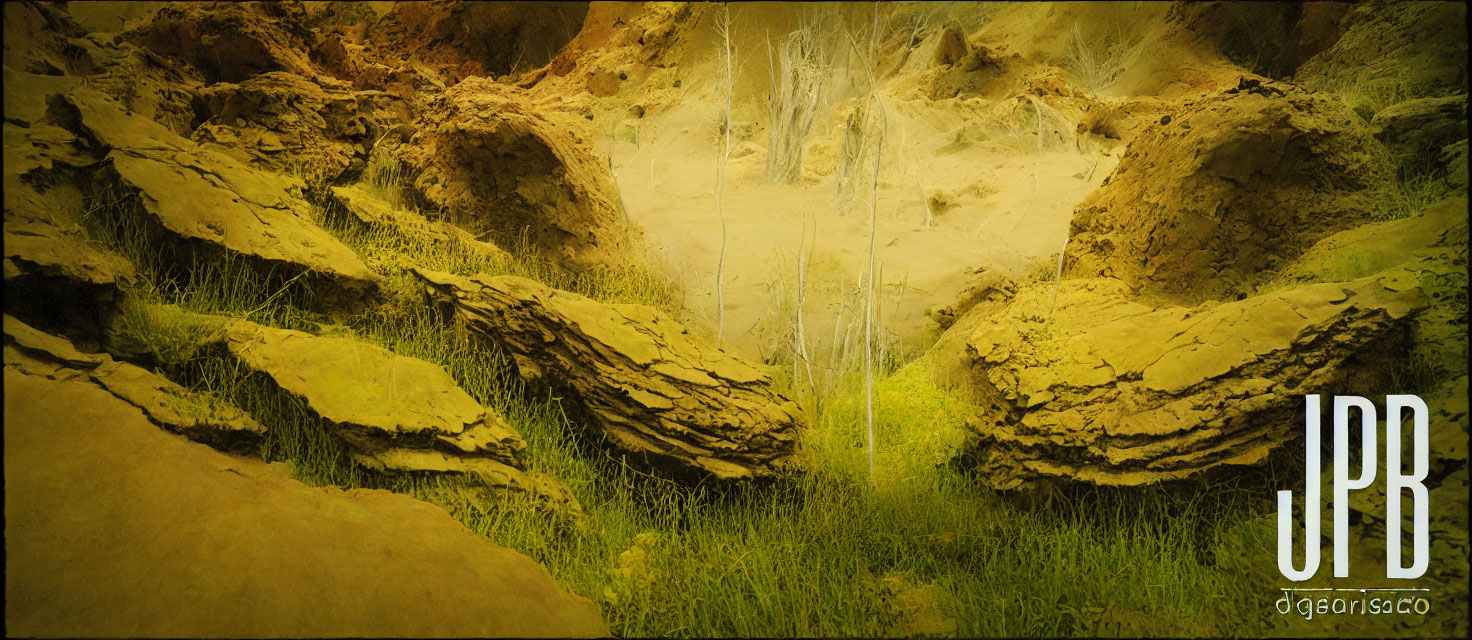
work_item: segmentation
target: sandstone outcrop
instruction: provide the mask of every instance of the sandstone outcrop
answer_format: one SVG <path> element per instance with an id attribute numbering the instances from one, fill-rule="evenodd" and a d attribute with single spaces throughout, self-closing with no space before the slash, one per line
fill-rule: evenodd
<path id="1" fill-rule="evenodd" d="M 585 2 L 545 3 L 532 7 L 511 3 L 424 2 L 396 4 L 388 14 L 370 26 L 374 44 L 367 53 L 381 64 L 395 67 L 403 65 L 405 52 L 414 52 L 414 57 L 444 79 L 447 86 L 471 77 L 494 77 L 543 66 L 579 32 L 590 6 Z"/>
<path id="2" fill-rule="evenodd" d="M 306 53 L 315 38 L 308 26 L 308 17 L 302 3 L 208 2 L 171 4 L 159 10 L 148 23 L 124 34 L 124 38 L 154 52 L 192 67 L 200 73 L 206 84 L 221 82 L 239 82 L 257 74 L 273 71 L 286 71 L 309 78 L 317 75 Z"/>
<path id="3" fill-rule="evenodd" d="M 302 332 L 271 328 L 241 321 L 224 324 L 221 334 L 227 352 L 249 369 L 267 376 L 280 391 L 300 399 L 306 408 L 319 417 L 332 434 L 347 445 L 355 462 L 371 470 L 387 473 L 444 473 L 473 475 L 488 487 L 529 492 L 553 510 L 575 513 L 580 509 L 567 487 L 552 479 L 526 470 L 523 438 L 496 411 L 485 408 L 460 388 L 442 368 L 427 362 L 402 356 L 352 338 L 316 336 Z"/>
<path id="4" fill-rule="evenodd" d="M 109 95 L 135 113 L 165 125 L 179 135 L 188 136 L 194 119 L 194 88 L 202 81 L 192 69 L 108 34 L 92 33 L 77 25 L 64 7 L 36 2 L 16 2 L 5 5 L 6 45 L 5 61 L 7 94 L 30 92 L 31 88 L 17 90 L 11 83 L 11 72 L 29 73 L 73 82 L 85 76 L 89 87 Z M 40 100 L 45 94 L 31 93 L 29 99 Z M 98 13 L 106 13 L 109 8 L 95 7 Z"/>
<path id="5" fill-rule="evenodd" d="M 1388 201 L 1392 175 L 1389 160 L 1357 117 L 1325 95 L 1308 93 L 1290 85 L 1246 79 L 1239 86 L 1187 104 L 1175 116 L 1147 127 L 1132 141 L 1114 172 L 1078 206 L 1072 225 L 1065 272 L 1075 277 L 1114 276 L 1135 287 L 1190 303 L 1248 292 L 1271 270 L 1287 264 L 1317 239 L 1371 219 Z"/>
<path id="6" fill-rule="evenodd" d="M 1446 146 L 1468 138 L 1467 99 L 1465 93 L 1454 96 L 1411 100 L 1385 108 L 1370 121 L 1376 137 L 1383 142 L 1408 174 L 1426 173 L 1447 174 L 1440 161 L 1441 152 Z"/>
<path id="7" fill-rule="evenodd" d="M 621 208 L 613 180 L 586 137 L 586 122 L 570 114 L 536 109 L 512 89 L 485 78 L 471 78 L 432 100 L 426 122 L 402 150 L 403 158 L 418 170 L 412 185 L 426 203 L 445 212 L 446 218 L 481 237 L 488 237 L 503 245 L 524 233 L 530 243 L 571 268 L 586 268 L 598 264 L 622 264 L 631 253 L 632 231 Z"/>
<path id="8" fill-rule="evenodd" d="M 462 228 L 442 221 L 431 221 L 416 213 L 395 207 L 358 186 L 331 187 L 327 206 L 334 207 L 337 214 L 346 218 L 370 232 L 396 235 L 418 246 L 433 247 L 430 251 L 463 252 L 491 259 L 510 259 L 506 252 L 492 243 L 481 241 Z"/>
<path id="9" fill-rule="evenodd" d="M 1373 356 L 1390 352 L 1426 299 L 1412 275 L 1393 271 L 1342 283 L 1320 283 L 1291 287 L 1232 302 L 1157 308 L 1132 298 L 1126 285 L 1114 279 L 1065 280 L 1050 321 L 1051 286 L 1023 289 L 1006 308 L 967 327 L 963 360 L 970 373 L 970 394 L 983 409 L 974 425 L 978 436 L 976 462 L 992 485 L 1006 490 L 1051 477 L 1108 485 L 1137 485 L 1189 477 L 1220 465 L 1261 463 L 1274 448 L 1302 432 L 1302 395 L 1356 387 L 1358 374 L 1373 373 Z"/>
<path id="10" fill-rule="evenodd" d="M 136 278 L 133 266 L 123 258 L 89 244 L 78 227 L 25 211 L 28 200 L 38 201 L 41 197 L 28 186 L 17 182 L 6 190 L 4 229 L 5 312 L 23 317 L 57 331 L 86 340 L 96 340 L 115 312 L 123 290 Z"/>
<path id="11" fill-rule="evenodd" d="M 947 329 L 979 303 L 984 301 L 993 302 L 1002 302 L 1008 300 L 1016 291 L 1016 282 L 997 271 L 984 269 L 973 270 L 971 281 L 953 303 L 940 305 L 927 311 L 927 315 L 943 329 Z"/>
<path id="12" fill-rule="evenodd" d="M 285 282 L 302 275 L 313 285 L 313 305 L 324 308 L 353 307 L 376 295 L 377 278 L 348 247 L 310 221 L 299 181 L 250 168 L 223 154 L 202 148 L 147 119 L 129 114 L 105 95 L 81 87 L 52 100 L 53 112 L 103 159 L 94 176 L 93 192 L 107 203 L 114 224 L 139 226 L 181 252 L 176 258 L 182 268 L 195 256 L 237 255 L 245 258 L 263 275 Z"/>
<path id="13" fill-rule="evenodd" d="M 656 309 L 640 305 L 607 305 L 516 276 L 477 276 L 470 279 L 416 268 L 415 272 L 432 295 L 449 303 L 470 330 L 485 336 L 513 356 L 522 375 L 559 390 L 577 404 L 610 444 L 652 466 L 723 479 L 772 477 L 792 463 L 798 424 L 795 405 L 772 390 L 769 378 L 755 367 L 689 334 L 685 328 Z"/>
<path id="14" fill-rule="evenodd" d="M 1367 94 L 1376 91 L 1397 91 L 1409 98 L 1428 97 L 1467 92 L 1467 6 L 1463 3 L 1442 3 L 1434 2 L 1395 4 L 1379 1 L 1352 5 L 1338 26 L 1342 34 L 1328 47 L 1303 63 L 1294 73 L 1294 82 L 1315 89 L 1328 91 L 1345 90 Z M 1372 111 L 1361 112 L 1367 121 L 1376 114 Z"/>
<path id="15" fill-rule="evenodd" d="M 6 312 L 80 339 L 95 340 L 115 310 L 122 291 L 136 278 L 134 267 L 128 261 L 89 242 L 79 225 L 81 193 L 73 187 L 54 188 L 59 177 L 94 161 L 76 150 L 77 136 L 45 121 L 45 91 L 75 87 L 74 81 L 16 71 L 6 67 L 4 74 L 7 88 L 5 102 L 3 191 L 4 195 L 4 275 Z"/>
<path id="16" fill-rule="evenodd" d="M 342 181 L 344 176 L 362 171 L 375 140 L 412 120 L 410 107 L 399 97 L 376 91 L 347 91 L 323 86 L 287 72 L 267 72 L 236 83 L 217 83 L 201 89 L 199 104 L 208 118 L 195 129 L 191 137 L 196 141 L 228 153 L 232 152 L 255 166 L 300 177 L 310 185 Z"/>

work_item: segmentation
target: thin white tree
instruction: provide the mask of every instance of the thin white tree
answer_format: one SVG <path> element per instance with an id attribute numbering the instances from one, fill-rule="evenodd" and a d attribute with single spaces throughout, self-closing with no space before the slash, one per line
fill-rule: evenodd
<path id="1" fill-rule="evenodd" d="M 731 34 L 732 27 L 729 4 L 724 4 L 722 13 L 717 16 L 715 24 L 722 46 L 726 76 L 724 117 L 721 126 L 722 139 L 721 152 L 717 165 L 716 205 L 721 225 L 721 241 L 716 276 L 717 314 L 717 347 L 723 346 L 724 316 L 724 265 L 727 248 L 727 224 L 723 206 L 723 193 L 730 147 L 730 131 L 732 123 L 733 77 L 733 48 Z"/>
<path id="2" fill-rule="evenodd" d="M 866 434 L 868 454 L 868 471 L 871 484 L 875 482 L 873 343 L 876 238 L 877 220 L 877 184 L 882 163 L 885 133 L 887 129 L 887 114 L 879 94 L 873 68 L 874 59 L 860 51 L 857 43 L 849 33 L 849 43 L 865 68 L 869 86 L 869 94 L 866 103 L 873 103 L 879 116 L 879 124 L 875 150 L 874 169 L 871 185 L 869 242 L 866 289 L 865 294 L 865 320 L 864 357 L 866 404 Z M 874 16 L 873 47 L 871 51 L 877 54 L 879 19 L 879 10 L 876 2 Z"/>

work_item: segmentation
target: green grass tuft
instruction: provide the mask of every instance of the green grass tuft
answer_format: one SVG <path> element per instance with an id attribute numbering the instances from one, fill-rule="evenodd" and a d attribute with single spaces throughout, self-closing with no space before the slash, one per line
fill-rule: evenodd
<path id="1" fill-rule="evenodd" d="M 1378 221 L 1393 220 L 1407 218 L 1438 202 L 1447 195 L 1448 189 L 1444 181 L 1427 174 L 1414 174 L 1400 177 L 1396 180 L 1389 203 L 1373 218 Z"/>

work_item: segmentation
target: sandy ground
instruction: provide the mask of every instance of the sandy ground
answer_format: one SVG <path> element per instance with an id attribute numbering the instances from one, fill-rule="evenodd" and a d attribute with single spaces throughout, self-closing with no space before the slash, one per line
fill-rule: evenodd
<path id="1" fill-rule="evenodd" d="M 930 344 L 936 329 L 926 310 L 954 301 L 974 268 L 983 267 L 1018 275 L 1054 260 L 1067 234 L 1074 206 L 1114 168 L 1118 151 L 1050 142 L 1039 152 L 1035 137 L 998 134 L 956 145 L 952 131 L 966 122 L 939 105 L 932 110 L 910 108 L 902 139 L 893 139 L 880 180 L 876 231 L 876 270 L 883 274 L 878 298 L 880 325 L 898 350 L 912 351 Z M 863 298 L 857 287 L 866 268 L 870 229 L 867 179 L 858 198 L 837 199 L 833 176 L 811 176 L 799 186 L 762 184 L 764 158 L 760 149 L 730 160 L 726 185 L 725 343 L 743 356 L 784 361 L 793 319 L 799 247 L 806 237 L 809 258 L 804 319 L 810 354 L 829 354 L 836 336 L 861 326 Z M 643 228 L 651 260 L 682 286 L 690 323 L 713 335 L 716 323 L 716 275 L 722 238 L 715 196 L 718 144 L 713 142 L 706 108 L 682 105 L 641 124 L 641 145 L 622 140 L 609 145 L 622 197 L 632 221 Z M 934 226 L 926 226 L 921 181 L 927 194 L 945 193 L 949 206 L 933 212 Z M 765 135 L 756 135 L 745 146 L 766 146 Z M 733 155 L 742 153 L 733 140 Z"/>
<path id="2" fill-rule="evenodd" d="M 34 637 L 298 637 L 596 636 L 608 633 L 593 602 L 563 593 L 536 562 L 475 535 L 437 507 L 390 492 L 309 487 L 286 477 L 281 466 L 225 454 L 160 430 L 134 408 L 92 384 L 52 380 L 8 370 L 4 373 L 5 407 L 6 633 Z"/>

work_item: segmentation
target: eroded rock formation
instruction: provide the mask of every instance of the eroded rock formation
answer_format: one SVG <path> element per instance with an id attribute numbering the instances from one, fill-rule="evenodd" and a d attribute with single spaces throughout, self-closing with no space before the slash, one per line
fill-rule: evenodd
<path id="1" fill-rule="evenodd" d="M 993 485 L 1009 489 L 1040 478 L 1060 478 L 1109 485 L 1136 485 L 1188 477 L 1219 465 L 1260 463 L 1275 448 L 1301 432 L 1303 394 L 1342 388 L 1369 367 L 1356 359 L 1388 348 L 1408 326 L 1408 317 L 1426 303 L 1414 277 L 1403 273 L 1376 275 L 1345 283 L 1321 283 L 1288 288 L 1233 302 L 1156 308 L 1131 298 L 1127 286 L 1114 279 L 1066 280 L 1050 320 L 1051 286 L 1021 291 L 1010 304 L 969 331 L 965 348 L 974 396 L 986 409 L 975 425 L 981 440 L 979 464 Z"/>
<path id="2" fill-rule="evenodd" d="M 125 259 L 88 242 L 74 215 L 65 215 L 64 209 L 80 214 L 82 195 L 76 188 L 53 189 L 54 176 L 94 162 L 87 154 L 77 151 L 77 136 L 46 121 L 45 92 L 65 90 L 77 84 L 70 79 L 25 73 L 5 67 L 5 141 L 3 177 L 4 203 L 4 272 L 6 312 L 82 340 L 95 340 L 114 312 L 122 290 L 135 280 L 135 268 Z"/>
<path id="3" fill-rule="evenodd" d="M 269 72 L 234 83 L 215 83 L 200 90 L 199 105 L 210 116 L 193 131 L 193 140 L 233 155 L 255 166 L 300 177 L 312 186 L 342 180 L 345 175 L 363 171 L 374 142 L 412 121 L 411 109 L 402 98 L 378 91 L 347 91 L 323 86 L 288 72 Z"/>
<path id="4" fill-rule="evenodd" d="M 6 630 L 21 636 L 74 637 L 400 636 L 405 637 L 602 637 L 609 633 L 594 602 L 567 593 L 533 560 L 474 534 L 439 507 L 385 491 L 311 487 L 290 478 L 282 466 L 211 450 L 156 429 L 136 407 L 85 381 L 29 375 L 9 366 L 9 344 L 4 389 L 6 488 Z"/>
<path id="5" fill-rule="evenodd" d="M 725 479 L 773 477 L 792 463 L 798 424 L 795 405 L 772 390 L 769 378 L 755 367 L 689 334 L 681 325 L 653 308 L 637 305 L 605 305 L 573 293 L 552 289 L 532 280 L 511 276 L 465 278 L 416 268 L 415 272 L 432 294 L 450 303 L 468 328 L 487 337 L 512 355 L 524 377 L 539 380 L 568 394 L 612 445 L 651 464 Z"/>
<path id="6" fill-rule="evenodd" d="M 1321 94 L 1311 94 L 1290 85 L 1244 79 L 1240 89 L 1230 89 L 1187 104 L 1176 114 L 1146 128 L 1132 141 L 1113 174 L 1078 206 L 1072 225 L 1066 271 L 1073 276 L 1105 275 L 1119 278 L 1130 285 L 1192 303 L 1249 292 L 1267 273 L 1288 263 L 1317 239 L 1369 219 L 1388 201 L 1392 175 L 1389 160 L 1354 114 Z"/>
<path id="7" fill-rule="evenodd" d="M 156 233 L 183 252 L 176 261 L 187 267 L 190 255 L 238 255 L 263 274 L 285 282 L 302 275 L 318 286 L 312 303 L 324 308 L 357 306 L 376 293 L 377 278 L 348 247 L 310 221 L 299 180 L 255 170 L 223 154 L 202 148 L 149 120 L 130 114 L 107 96 L 83 87 L 51 99 L 53 116 L 75 132 L 85 147 L 100 157 L 91 189 L 108 205 L 102 215 L 113 217 L 112 223 Z"/>
<path id="8" fill-rule="evenodd" d="M 481 236 L 492 237 L 504 243 L 524 233 L 533 246 L 549 253 L 565 265 L 576 268 L 625 263 L 633 245 L 632 228 L 626 220 L 607 168 L 593 151 L 580 118 L 562 112 L 538 110 L 505 85 L 483 78 L 471 78 L 454 86 L 431 103 L 429 121 L 404 148 L 404 159 L 419 170 L 412 185 L 427 203 L 444 211 L 447 218 Z"/>
<path id="9" fill-rule="evenodd" d="M 397 4 L 384 18 L 373 25 L 371 34 L 376 43 L 369 55 L 385 58 L 384 62 L 399 62 L 410 52 L 450 85 L 472 76 L 494 77 L 543 66 L 578 32 L 590 7 L 587 2 L 486 3 L 427 2 Z"/>
<path id="10" fill-rule="evenodd" d="M 239 82 L 255 75 L 273 71 L 284 71 L 310 78 L 317 75 L 306 54 L 314 38 L 308 26 L 308 17 L 302 3 L 271 3 L 209 2 L 205 3 L 173 3 L 159 10 L 149 23 L 123 35 L 127 39 L 158 54 L 174 59 L 197 70 L 208 85 L 218 82 Z"/>
<path id="11" fill-rule="evenodd" d="M 1308 87 L 1326 91 L 1353 88 L 1363 93 L 1379 90 L 1403 91 L 1406 98 L 1438 96 L 1467 91 L 1467 40 L 1465 28 L 1467 9 L 1465 4 L 1428 2 L 1397 5 L 1377 2 L 1352 5 L 1339 25 L 1340 37 L 1296 70 L 1293 80 Z M 1372 111 L 1365 114 L 1366 119 L 1375 115 Z"/>
<path id="12" fill-rule="evenodd" d="M 27 215 L 22 202 L 40 197 L 31 187 L 15 183 L 13 191 L 7 190 L 4 230 L 6 311 L 35 319 L 53 329 L 84 339 L 97 339 L 116 311 L 121 292 L 135 277 L 133 266 L 121 257 L 91 245 L 75 225 L 66 226 L 45 216 Z"/>
<path id="13" fill-rule="evenodd" d="M 574 517 L 580 510 L 569 490 L 557 480 L 526 470 L 524 439 L 499 413 L 484 407 L 463 391 L 443 369 L 430 363 L 398 355 L 376 346 L 348 337 L 316 336 L 302 332 L 270 328 L 243 321 L 194 320 L 219 327 L 213 338 L 240 364 L 269 378 L 279 391 L 299 399 L 309 411 L 321 418 L 328 431 L 347 445 L 355 462 L 371 470 L 387 473 L 443 473 L 471 475 L 488 487 L 528 492 L 550 509 Z"/>
<path id="14" fill-rule="evenodd" d="M 494 244 L 479 240 L 462 228 L 442 221 L 431 221 L 416 213 L 395 207 L 358 186 L 331 187 L 328 206 L 336 207 L 335 212 L 370 232 L 393 234 L 421 246 L 431 246 L 446 252 L 460 251 L 490 260 L 508 260 L 510 255 Z"/>
<path id="15" fill-rule="evenodd" d="M 1467 99 L 1465 93 L 1453 96 L 1410 100 L 1384 109 L 1375 115 L 1371 122 L 1376 138 L 1382 141 L 1401 167 L 1403 172 L 1412 176 L 1428 173 L 1439 176 L 1449 173 L 1440 160 L 1446 146 L 1468 138 Z"/>

